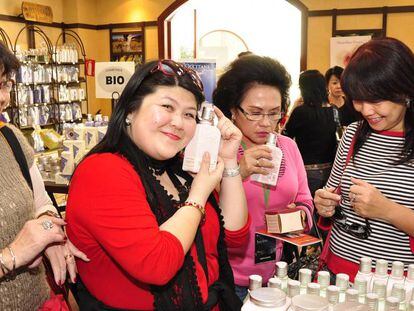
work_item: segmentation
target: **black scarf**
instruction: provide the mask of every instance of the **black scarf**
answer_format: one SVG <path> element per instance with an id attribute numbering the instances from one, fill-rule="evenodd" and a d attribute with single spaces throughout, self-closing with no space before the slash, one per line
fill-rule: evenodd
<path id="1" fill-rule="evenodd" d="M 226 246 L 224 240 L 224 223 L 221 211 L 213 195 L 210 195 L 209 200 L 217 214 L 220 225 L 220 232 L 217 245 L 219 272 L 219 280 L 209 288 L 209 301 L 206 306 L 203 305 L 199 286 L 197 280 L 194 260 L 188 251 L 186 255 L 183 265 L 176 275 L 164 286 L 151 285 L 151 292 L 154 296 L 154 309 L 161 311 L 189 310 L 203 311 L 208 310 L 218 302 L 221 310 L 240 310 L 241 302 L 234 293 L 234 277 L 228 259 Z M 182 161 L 178 155 L 168 161 L 158 161 L 149 157 L 134 144 L 128 136 L 124 136 L 121 142 L 120 152 L 133 166 L 139 175 L 144 186 L 150 207 L 160 225 L 170 218 L 177 211 L 177 204 L 185 201 L 193 178 L 186 172 L 182 170 Z M 154 175 L 162 175 L 165 171 L 169 175 L 179 194 L 179 202 L 175 201 L 161 185 Z M 201 232 L 199 228 L 195 239 L 198 257 L 208 277 L 204 246 Z M 178 176 L 185 180 L 184 186 L 180 182 Z"/>

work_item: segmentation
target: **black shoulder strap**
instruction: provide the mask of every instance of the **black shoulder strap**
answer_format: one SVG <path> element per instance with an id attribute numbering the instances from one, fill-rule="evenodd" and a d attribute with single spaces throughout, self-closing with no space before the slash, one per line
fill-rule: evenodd
<path id="1" fill-rule="evenodd" d="M 30 188 L 33 190 L 33 187 L 31 179 L 29 170 L 26 159 L 20 144 L 12 130 L 9 127 L 5 126 L 0 127 L 0 131 L 3 135 L 11 148 L 16 160 L 19 165 L 21 172 Z"/>

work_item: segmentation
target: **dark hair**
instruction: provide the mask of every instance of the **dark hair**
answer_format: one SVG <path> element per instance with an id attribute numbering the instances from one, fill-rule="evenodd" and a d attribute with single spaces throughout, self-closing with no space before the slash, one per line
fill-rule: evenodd
<path id="1" fill-rule="evenodd" d="M 244 56 L 253 55 L 253 52 L 247 50 L 247 51 L 240 52 L 237 56 L 239 58 Z"/>
<path id="2" fill-rule="evenodd" d="M 397 163 L 403 163 L 414 158 L 414 54 L 405 44 L 398 40 L 393 38 L 380 38 L 373 39 L 359 47 L 351 57 L 349 63 L 345 69 L 341 81 L 342 88 L 347 97 L 351 100 L 358 100 L 372 102 L 377 102 L 382 100 L 386 100 L 406 105 L 409 102 L 404 121 L 404 126 L 405 140 L 401 160 Z M 354 154 L 357 153 L 369 136 L 372 130 L 364 118 L 360 125 L 358 137 L 356 141 Z"/>
<path id="3" fill-rule="evenodd" d="M 10 79 L 11 74 L 16 71 L 20 67 L 20 63 L 19 61 L 11 51 L 0 41 L 0 70 L 1 76 L 5 76 Z"/>
<path id="4" fill-rule="evenodd" d="M 177 75 L 167 75 L 159 70 L 154 70 L 158 65 L 159 61 L 151 61 L 137 68 L 125 87 L 116 105 L 109 122 L 107 133 L 99 144 L 92 149 L 88 155 L 95 153 L 110 152 L 117 152 L 122 139 L 127 136 L 127 131 L 125 122 L 127 115 L 139 109 L 143 101 L 146 96 L 153 93 L 161 86 L 179 86 L 189 91 L 194 95 L 198 106 L 204 101 L 204 96 L 202 92 L 196 85 L 189 74 Z"/>
<path id="5" fill-rule="evenodd" d="M 231 118 L 231 109 L 239 107 L 245 95 L 250 88 L 256 84 L 265 85 L 278 88 L 281 94 L 282 102 L 281 110 L 284 115 L 287 110 L 287 102 L 289 94 L 289 88 L 291 85 L 291 79 L 289 74 L 286 70 L 284 66 L 277 61 L 269 57 L 265 57 L 254 55 L 247 55 L 234 60 L 229 66 L 224 74 L 220 78 L 217 84 L 217 87 L 213 93 L 213 98 L 214 104 L 218 106 L 227 117 Z"/>
<path id="6" fill-rule="evenodd" d="M 299 86 L 304 103 L 304 105 L 315 107 L 322 107 L 322 105 L 328 102 L 328 96 L 324 76 L 317 70 L 306 70 L 300 74 L 299 81 Z"/>
<path id="7" fill-rule="evenodd" d="M 328 69 L 325 74 L 325 78 L 326 84 L 328 84 L 332 76 L 334 76 L 339 79 L 341 79 L 342 74 L 344 70 L 342 67 L 338 66 L 335 66 Z"/>

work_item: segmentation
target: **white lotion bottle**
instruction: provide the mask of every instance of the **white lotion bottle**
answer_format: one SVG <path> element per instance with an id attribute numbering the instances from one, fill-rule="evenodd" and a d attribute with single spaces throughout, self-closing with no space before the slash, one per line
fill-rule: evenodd
<path id="1" fill-rule="evenodd" d="M 359 269 L 357 275 L 360 279 L 366 279 L 368 284 L 371 281 L 373 274 L 371 270 L 372 263 L 372 259 L 369 257 L 362 257 L 361 259 L 360 257 L 360 262 Z"/>
<path id="2" fill-rule="evenodd" d="M 195 173 L 199 172 L 204 153 L 207 152 L 210 154 L 210 164 L 209 171 L 214 170 L 216 167 L 221 137 L 221 134 L 219 130 L 214 124 L 214 105 L 203 103 L 200 119 L 200 122 L 197 124 L 195 134 L 185 149 L 183 164 L 183 170 Z"/>
<path id="3" fill-rule="evenodd" d="M 408 301 L 413 299 L 414 280 L 414 264 L 409 264 L 408 267 L 407 278 L 406 276 L 405 283 L 406 297 L 407 303 Z"/>
<path id="4" fill-rule="evenodd" d="M 272 162 L 274 166 L 273 168 L 269 169 L 269 174 L 265 175 L 261 174 L 252 174 L 250 178 L 252 181 L 256 181 L 260 183 L 275 186 L 277 182 L 280 168 L 283 155 L 282 150 L 276 146 L 277 138 L 276 133 L 269 133 L 267 139 L 266 146 L 271 149 L 272 158 Z"/>
<path id="5" fill-rule="evenodd" d="M 387 261 L 383 259 L 379 259 L 377 260 L 376 261 L 375 272 L 369 284 L 368 292 L 372 292 L 373 290 L 373 285 L 376 280 L 382 280 L 386 282 L 388 281 L 388 261 Z"/>
<path id="6" fill-rule="evenodd" d="M 392 266 L 391 274 L 388 279 L 386 293 L 386 297 L 390 296 L 394 284 L 399 283 L 404 284 L 404 278 L 405 280 L 404 273 L 404 265 L 402 262 L 398 261 L 393 261 Z"/>

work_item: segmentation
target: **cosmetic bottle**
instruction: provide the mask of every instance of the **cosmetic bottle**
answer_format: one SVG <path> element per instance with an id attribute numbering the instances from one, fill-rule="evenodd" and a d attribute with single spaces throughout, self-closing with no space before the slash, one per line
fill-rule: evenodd
<path id="1" fill-rule="evenodd" d="M 373 275 L 371 265 L 372 267 L 372 259 L 369 257 L 362 257 L 361 259 L 360 257 L 360 262 L 359 269 L 357 275 L 358 276 L 367 280 L 368 284 L 371 280 Z"/>
<path id="2" fill-rule="evenodd" d="M 312 280 L 312 272 L 311 270 L 306 268 L 303 268 L 299 270 L 299 274 L 300 290 L 300 294 L 306 294 L 307 288 L 308 282 L 309 284 Z"/>
<path id="3" fill-rule="evenodd" d="M 365 300 L 367 292 L 368 282 L 366 278 L 357 275 L 354 280 L 354 286 L 353 286 L 358 292 L 358 301 L 361 303 L 365 303 Z"/>
<path id="4" fill-rule="evenodd" d="M 287 294 L 289 298 L 293 298 L 295 296 L 300 295 L 300 282 L 296 280 L 289 280 L 288 283 Z"/>
<path id="5" fill-rule="evenodd" d="M 275 311 L 286 311 L 291 303 L 290 297 L 289 299 L 284 292 L 279 289 L 275 288 L 262 287 L 251 291 L 249 297 L 242 306 L 241 311 L 266 311 L 270 310 Z"/>
<path id="6" fill-rule="evenodd" d="M 273 168 L 269 169 L 269 173 L 267 175 L 259 174 L 252 174 L 250 178 L 252 181 L 256 181 L 260 183 L 269 185 L 274 186 L 277 184 L 278 177 L 282 159 L 283 154 L 281 149 L 276 146 L 277 140 L 277 135 L 274 133 L 269 133 L 267 139 L 266 146 L 271 149 L 272 158 L 272 162 L 274 166 Z"/>
<path id="7" fill-rule="evenodd" d="M 271 288 L 276 288 L 281 289 L 282 285 L 282 281 L 277 277 L 273 277 L 269 279 L 268 282 L 267 286 Z"/>
<path id="8" fill-rule="evenodd" d="M 346 295 L 345 300 L 347 302 L 358 302 L 358 294 L 359 294 L 357 289 L 353 288 L 349 288 L 346 290 L 345 297 Z"/>
<path id="9" fill-rule="evenodd" d="M 409 264 L 408 267 L 407 276 L 404 283 L 406 292 L 406 298 L 407 302 L 413 299 L 412 296 L 413 298 L 414 278 L 414 264 Z"/>
<path id="10" fill-rule="evenodd" d="M 384 311 L 399 311 L 399 306 L 400 302 L 398 298 L 396 297 L 391 296 L 386 298 L 385 303 Z"/>
<path id="11" fill-rule="evenodd" d="M 392 266 L 391 274 L 388 279 L 386 293 L 386 297 L 390 296 L 393 287 L 395 283 L 400 283 L 404 284 L 404 265 L 402 262 L 398 261 L 393 261 Z"/>
<path id="12" fill-rule="evenodd" d="M 391 293 L 391 296 L 399 299 L 399 310 L 406 310 L 406 293 L 405 288 L 403 283 L 395 283 L 393 286 Z"/>
<path id="13" fill-rule="evenodd" d="M 287 272 L 287 263 L 283 261 L 277 261 L 275 265 L 276 273 L 276 277 L 277 277 L 281 280 L 282 284 L 281 283 L 281 288 L 285 293 L 287 290 L 288 277 Z"/>
<path id="14" fill-rule="evenodd" d="M 307 294 L 309 295 L 313 295 L 320 296 L 320 285 L 318 283 L 312 282 L 307 284 Z"/>
<path id="15" fill-rule="evenodd" d="M 384 280 L 379 279 L 374 281 L 373 288 L 372 292 L 378 295 L 378 306 L 377 310 L 379 311 L 383 311 L 385 306 L 386 288 L 387 284 L 386 284 L 385 280 Z"/>
<path id="16" fill-rule="evenodd" d="M 200 122 L 197 124 L 195 134 L 185 149 L 183 164 L 183 170 L 197 173 L 200 169 L 201 163 L 205 152 L 208 152 L 210 156 L 210 171 L 215 169 L 218 155 L 221 137 L 221 134 L 219 130 L 214 124 L 214 105 L 203 103 L 200 119 Z"/>
<path id="17" fill-rule="evenodd" d="M 338 287 L 334 285 L 327 286 L 326 295 L 329 302 L 330 309 L 331 309 L 336 305 L 338 304 L 339 300 L 339 289 Z"/>
<path id="18" fill-rule="evenodd" d="M 259 275 L 250 275 L 249 278 L 249 291 L 251 291 L 255 289 L 263 287 L 262 286 L 262 277 Z"/>
<path id="19" fill-rule="evenodd" d="M 373 290 L 373 285 L 376 279 L 377 280 L 382 280 L 386 282 L 388 281 L 388 263 L 386 260 L 382 259 L 378 259 L 376 262 L 375 272 L 369 284 L 368 291 L 368 292 L 372 292 Z"/>
<path id="20" fill-rule="evenodd" d="M 349 275 L 342 273 L 338 273 L 336 277 L 336 286 L 339 287 L 340 292 L 339 295 L 339 303 L 341 303 L 345 301 L 345 293 L 349 286 Z"/>
<path id="21" fill-rule="evenodd" d="M 326 297 L 326 290 L 327 288 L 330 284 L 330 273 L 327 271 L 319 271 L 317 275 L 317 279 L 318 283 L 320 286 L 320 294 L 322 297 Z"/>
<path id="22" fill-rule="evenodd" d="M 366 296 L 366 304 L 368 307 L 370 311 L 377 311 L 378 309 L 378 302 L 379 298 L 377 294 L 375 293 L 368 293 Z"/>

